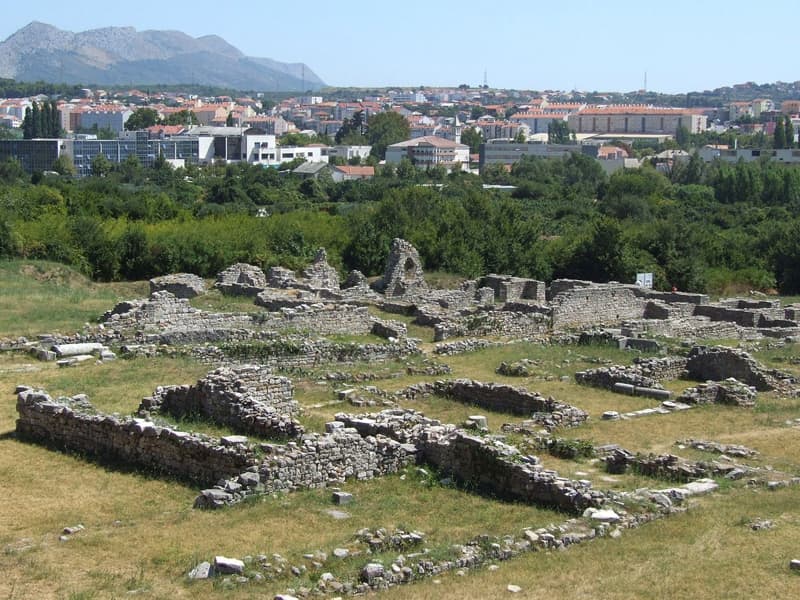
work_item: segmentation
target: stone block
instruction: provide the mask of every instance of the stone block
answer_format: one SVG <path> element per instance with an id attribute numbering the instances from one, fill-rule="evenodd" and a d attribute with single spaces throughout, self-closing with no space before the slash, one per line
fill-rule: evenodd
<path id="1" fill-rule="evenodd" d="M 193 298 L 206 292 L 206 288 L 205 281 L 200 277 L 196 275 L 188 273 L 177 273 L 151 279 L 149 283 L 151 293 L 162 291 L 166 291 L 178 298 Z"/>
<path id="2" fill-rule="evenodd" d="M 212 572 L 212 566 L 209 562 L 205 561 L 195 566 L 188 574 L 188 578 L 191 580 L 198 580 L 207 579 L 211 576 Z"/>
<path id="3" fill-rule="evenodd" d="M 341 505 L 346 505 L 352 503 L 354 500 L 354 496 L 350 493 L 339 491 L 335 491 L 332 495 L 332 500 L 334 504 Z"/>
<path id="4" fill-rule="evenodd" d="M 244 562 L 238 559 L 225 557 L 226 556 L 216 556 L 214 559 L 214 572 L 222 574 L 235 574 L 239 575 L 243 573 L 244 569 Z"/>

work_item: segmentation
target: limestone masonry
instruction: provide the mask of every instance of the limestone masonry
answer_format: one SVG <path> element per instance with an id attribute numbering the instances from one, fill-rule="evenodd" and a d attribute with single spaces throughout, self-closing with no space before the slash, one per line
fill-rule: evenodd
<path id="1" fill-rule="evenodd" d="M 288 378 L 274 375 L 265 367 L 249 365 L 232 368 L 221 368 L 212 372 L 192 386 L 171 386 L 158 388 L 153 396 L 143 400 L 138 410 L 139 416 L 146 417 L 161 413 L 166 413 L 178 419 L 189 417 L 202 417 L 222 426 L 226 426 L 239 433 L 269 437 L 297 437 L 304 432 L 303 427 L 292 417 L 300 413 L 300 407 L 293 398 L 293 384 Z"/>

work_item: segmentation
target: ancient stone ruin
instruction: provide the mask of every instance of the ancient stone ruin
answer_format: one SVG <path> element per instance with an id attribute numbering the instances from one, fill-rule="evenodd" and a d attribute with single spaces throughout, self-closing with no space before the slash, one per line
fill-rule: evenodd
<path id="1" fill-rule="evenodd" d="M 206 293 L 206 288 L 205 281 L 200 277 L 196 275 L 187 273 L 177 273 L 154 278 L 149 281 L 150 293 L 165 291 L 170 293 L 177 298 L 192 298 Z"/>
<path id="2" fill-rule="evenodd" d="M 147 418 L 159 414 L 168 414 L 177 419 L 190 417 L 206 419 L 216 424 L 229 427 L 238 433 L 268 437 L 297 437 L 305 431 L 294 417 L 300 413 L 300 407 L 293 397 L 293 384 L 287 377 L 273 375 L 268 368 L 254 365 L 243 365 L 232 368 L 221 368 L 212 372 L 192 386 L 177 386 L 159 387 L 153 396 L 143 399 L 138 410 L 139 416 Z"/>
<path id="3" fill-rule="evenodd" d="M 267 286 L 267 282 L 266 277 L 262 269 L 256 266 L 244 263 L 236 263 L 218 274 L 214 287 L 218 289 L 223 293 L 231 295 L 235 295 L 254 296 Z"/>
<path id="4" fill-rule="evenodd" d="M 758 392 L 798 395 L 796 377 L 764 366 L 742 349 L 693 345 L 698 338 L 719 337 L 780 343 L 800 339 L 799 309 L 765 299 L 730 299 L 712 303 L 706 295 L 648 290 L 634 285 L 561 279 L 550 282 L 493 273 L 442 291 L 427 285 L 417 250 L 405 240 L 394 239 L 382 277 L 372 287 L 362 273 L 353 270 L 343 282 L 322 248 L 301 272 L 274 265 L 265 273 L 257 266 L 238 263 L 219 273 L 215 286 L 220 292 L 254 299 L 248 312 L 216 313 L 192 307 L 188 299 L 205 291 L 203 280 L 187 273 L 152 279 L 150 297 L 118 303 L 98 325 L 73 336 L 43 336 L 38 342 L 13 342 L 41 359 L 69 358 L 80 349 L 95 360 L 118 346 L 125 356 L 190 355 L 214 366 L 193 385 L 162 385 L 140 403 L 136 418 L 100 414 L 84 396 L 52 399 L 46 392 L 21 386 L 17 391 L 17 435 L 32 441 L 192 482 L 198 489 L 195 508 L 218 509 L 256 497 L 343 485 L 402 472 L 405 479 L 417 473 L 493 498 L 558 509 L 574 517 L 563 530 L 542 529 L 509 536 L 496 543 L 467 543 L 455 559 L 432 560 L 417 551 L 416 532 L 371 529 L 360 535 L 361 543 L 377 552 L 415 550 L 414 563 L 364 564 L 356 582 L 339 583 L 332 574 L 309 592 L 364 593 L 455 568 L 477 566 L 536 548 L 560 548 L 613 531 L 610 524 L 633 526 L 671 511 L 687 496 L 717 489 L 709 477 L 788 484 L 792 476 L 745 463 L 757 455 L 735 444 L 686 442 L 692 448 L 729 454 L 695 462 L 672 454 L 643 455 L 609 444 L 599 447 L 567 430 L 586 425 L 587 411 L 559 399 L 520 386 L 458 378 L 382 385 L 376 380 L 415 375 L 439 377 L 458 370 L 459 360 L 446 357 L 520 343 L 566 345 L 562 369 L 593 344 L 639 352 L 627 366 L 592 357 L 592 368 L 574 373 L 577 383 L 653 400 L 622 409 L 630 399 L 615 397 L 615 410 L 598 410 L 599 431 L 611 431 L 633 417 L 674 414 L 707 403 L 753 408 Z M 588 473 L 565 477 L 544 466 L 552 456 L 603 463 L 612 475 L 630 471 L 670 481 L 671 488 L 630 492 L 594 489 Z M 318 385 L 331 396 L 310 408 L 326 410 L 337 402 L 391 409 L 365 414 L 336 413 L 323 431 L 312 431 L 297 402 L 291 376 L 302 391 Z M 432 395 L 470 406 L 465 422 L 445 423 L 400 406 L 412 401 L 420 408 Z M 508 354 L 497 374 L 570 385 L 562 370 L 543 376 L 538 361 Z M 406 322 L 376 317 L 389 312 L 433 332 L 434 342 L 410 338 Z M 232 432 L 219 438 L 179 430 L 199 420 Z M 205 572 L 239 573 L 239 561 L 218 556 Z M 695 382 L 674 400 L 663 382 L 681 378 Z M 480 414 L 481 410 L 518 417 L 493 434 L 497 416 Z M 336 505 L 354 501 L 349 492 L 334 488 L 332 498 Z M 628 502 L 642 511 L 625 511 Z"/>
<path id="5" fill-rule="evenodd" d="M 23 387 L 18 392 L 16 433 L 22 438 L 106 460 L 116 460 L 151 472 L 162 473 L 206 485 L 241 472 L 256 463 L 255 454 L 251 448 L 235 440 L 231 443 L 201 435 L 187 433 L 170 427 L 160 426 L 146 420 L 97 413 L 84 396 L 52 399 L 46 392 Z"/>
<path id="6" fill-rule="evenodd" d="M 374 287 L 388 298 L 394 298 L 412 296 L 425 292 L 428 287 L 425 281 L 422 267 L 418 252 L 409 242 L 396 237 L 392 242 L 390 252 L 382 279 Z"/>
<path id="7" fill-rule="evenodd" d="M 312 288 L 323 289 L 334 291 L 340 289 L 340 283 L 338 274 L 335 268 L 331 267 L 327 261 L 327 254 L 324 248 L 320 248 L 317 252 L 313 261 L 303 272 L 304 277 Z"/>

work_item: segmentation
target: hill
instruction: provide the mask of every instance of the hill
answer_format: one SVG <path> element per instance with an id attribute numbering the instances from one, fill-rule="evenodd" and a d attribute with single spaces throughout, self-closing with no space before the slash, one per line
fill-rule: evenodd
<path id="1" fill-rule="evenodd" d="M 110 27 L 74 33 L 40 22 L 32 22 L 0 43 L 0 77 L 12 78 L 18 81 L 47 81 L 101 85 L 202 83 L 208 85 L 247 90 L 284 91 L 322 88 L 325 84 L 310 68 L 301 63 L 284 63 L 265 58 L 249 57 L 218 36 L 192 37 L 180 31 L 138 31 L 131 27 Z"/>

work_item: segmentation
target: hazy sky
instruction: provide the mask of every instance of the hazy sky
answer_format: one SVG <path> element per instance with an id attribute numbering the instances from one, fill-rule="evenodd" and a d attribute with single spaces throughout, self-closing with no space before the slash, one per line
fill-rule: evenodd
<path id="1" fill-rule="evenodd" d="M 798 0 L 779 0 L 760 4 L 742 0 L 676 0 L 658 2 L 611 0 L 488 2 L 437 0 L 376 1 L 347 3 L 331 0 L 230 2 L 182 1 L 141 2 L 37 0 L 11 3 L 3 11 L 0 34 L 2 40 L 35 19 L 74 32 L 109 26 L 132 26 L 138 29 L 175 29 L 196 37 L 209 34 L 219 35 L 246 54 L 288 62 L 304 62 L 328 84 L 340 86 L 398 86 L 483 84 L 485 70 L 490 87 L 529 89 L 632 90 L 641 88 L 647 71 L 647 89 L 666 92 L 701 90 L 748 81 L 761 83 L 800 80 L 797 42 L 792 23 Z"/>

